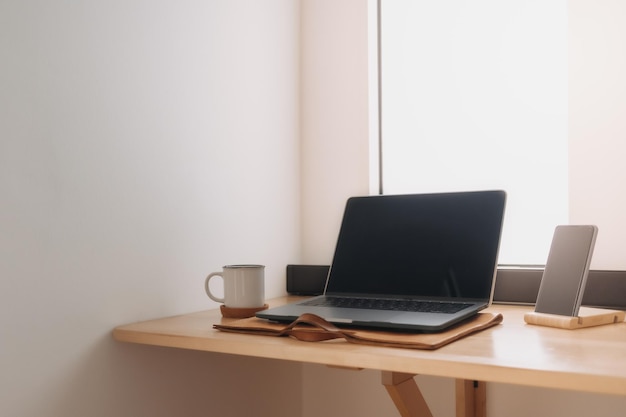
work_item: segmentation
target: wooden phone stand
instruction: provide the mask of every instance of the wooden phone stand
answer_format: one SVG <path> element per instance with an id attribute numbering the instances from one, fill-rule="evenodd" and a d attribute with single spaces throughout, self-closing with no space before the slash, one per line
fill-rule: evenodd
<path id="1" fill-rule="evenodd" d="M 625 312 L 621 311 L 584 307 L 579 308 L 584 292 L 598 229 L 596 225 L 561 225 L 556 227 L 550 250 L 542 278 L 534 312 L 525 314 L 524 319 L 526 323 L 537 325 L 567 329 L 577 329 L 615 323 L 623 321 L 625 317 Z"/>
<path id="2" fill-rule="evenodd" d="M 566 329 L 570 330 L 615 323 L 624 321 L 626 316 L 626 312 L 617 310 L 610 310 L 587 307 L 581 307 L 578 316 L 574 317 L 551 314 L 533 312 L 529 312 L 524 315 L 525 322 L 529 324 Z"/>

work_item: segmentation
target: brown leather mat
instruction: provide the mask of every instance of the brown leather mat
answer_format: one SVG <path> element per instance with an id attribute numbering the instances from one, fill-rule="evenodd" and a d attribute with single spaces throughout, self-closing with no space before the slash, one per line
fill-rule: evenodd
<path id="1" fill-rule="evenodd" d="M 314 342 L 342 338 L 351 343 L 393 347 L 434 350 L 452 342 L 501 323 L 503 319 L 502 314 L 478 313 L 476 316 L 442 332 L 432 333 L 417 333 L 382 331 L 368 329 L 340 328 L 313 314 L 304 314 L 289 325 L 271 322 L 254 317 L 234 321 L 227 324 L 214 324 L 214 328 L 222 331 L 270 336 L 288 336 L 303 341 Z"/>

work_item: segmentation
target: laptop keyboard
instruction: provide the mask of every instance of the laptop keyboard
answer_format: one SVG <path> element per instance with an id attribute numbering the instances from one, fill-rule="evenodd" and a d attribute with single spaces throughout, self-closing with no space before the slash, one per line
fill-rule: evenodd
<path id="1" fill-rule="evenodd" d="M 301 305 L 310 306 L 338 307 L 345 308 L 371 309 L 380 310 L 441 313 L 453 314 L 472 305 L 471 304 L 440 301 L 433 301 L 394 299 L 378 299 L 347 297 L 325 297 L 318 299 L 314 299 L 301 303 Z"/>

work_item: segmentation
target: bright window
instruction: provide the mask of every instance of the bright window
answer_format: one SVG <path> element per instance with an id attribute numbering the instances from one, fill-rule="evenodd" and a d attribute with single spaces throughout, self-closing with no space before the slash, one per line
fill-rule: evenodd
<path id="1" fill-rule="evenodd" d="M 387 194 L 500 188 L 508 192 L 508 201 L 499 264 L 540 264 L 545 263 L 555 225 L 568 222 L 567 78 L 567 5 L 565 0 L 436 0 L 381 0 L 381 59 L 382 191 Z"/>

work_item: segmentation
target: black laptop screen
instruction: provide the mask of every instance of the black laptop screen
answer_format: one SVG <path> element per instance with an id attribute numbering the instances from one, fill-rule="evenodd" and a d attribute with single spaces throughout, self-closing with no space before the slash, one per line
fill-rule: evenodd
<path id="1" fill-rule="evenodd" d="M 338 239 L 327 287 L 326 293 L 348 293 L 396 295 L 401 296 L 452 297 L 489 300 L 492 292 L 505 205 L 505 193 L 501 191 L 478 191 L 474 192 L 356 197 L 348 199 Z"/>

